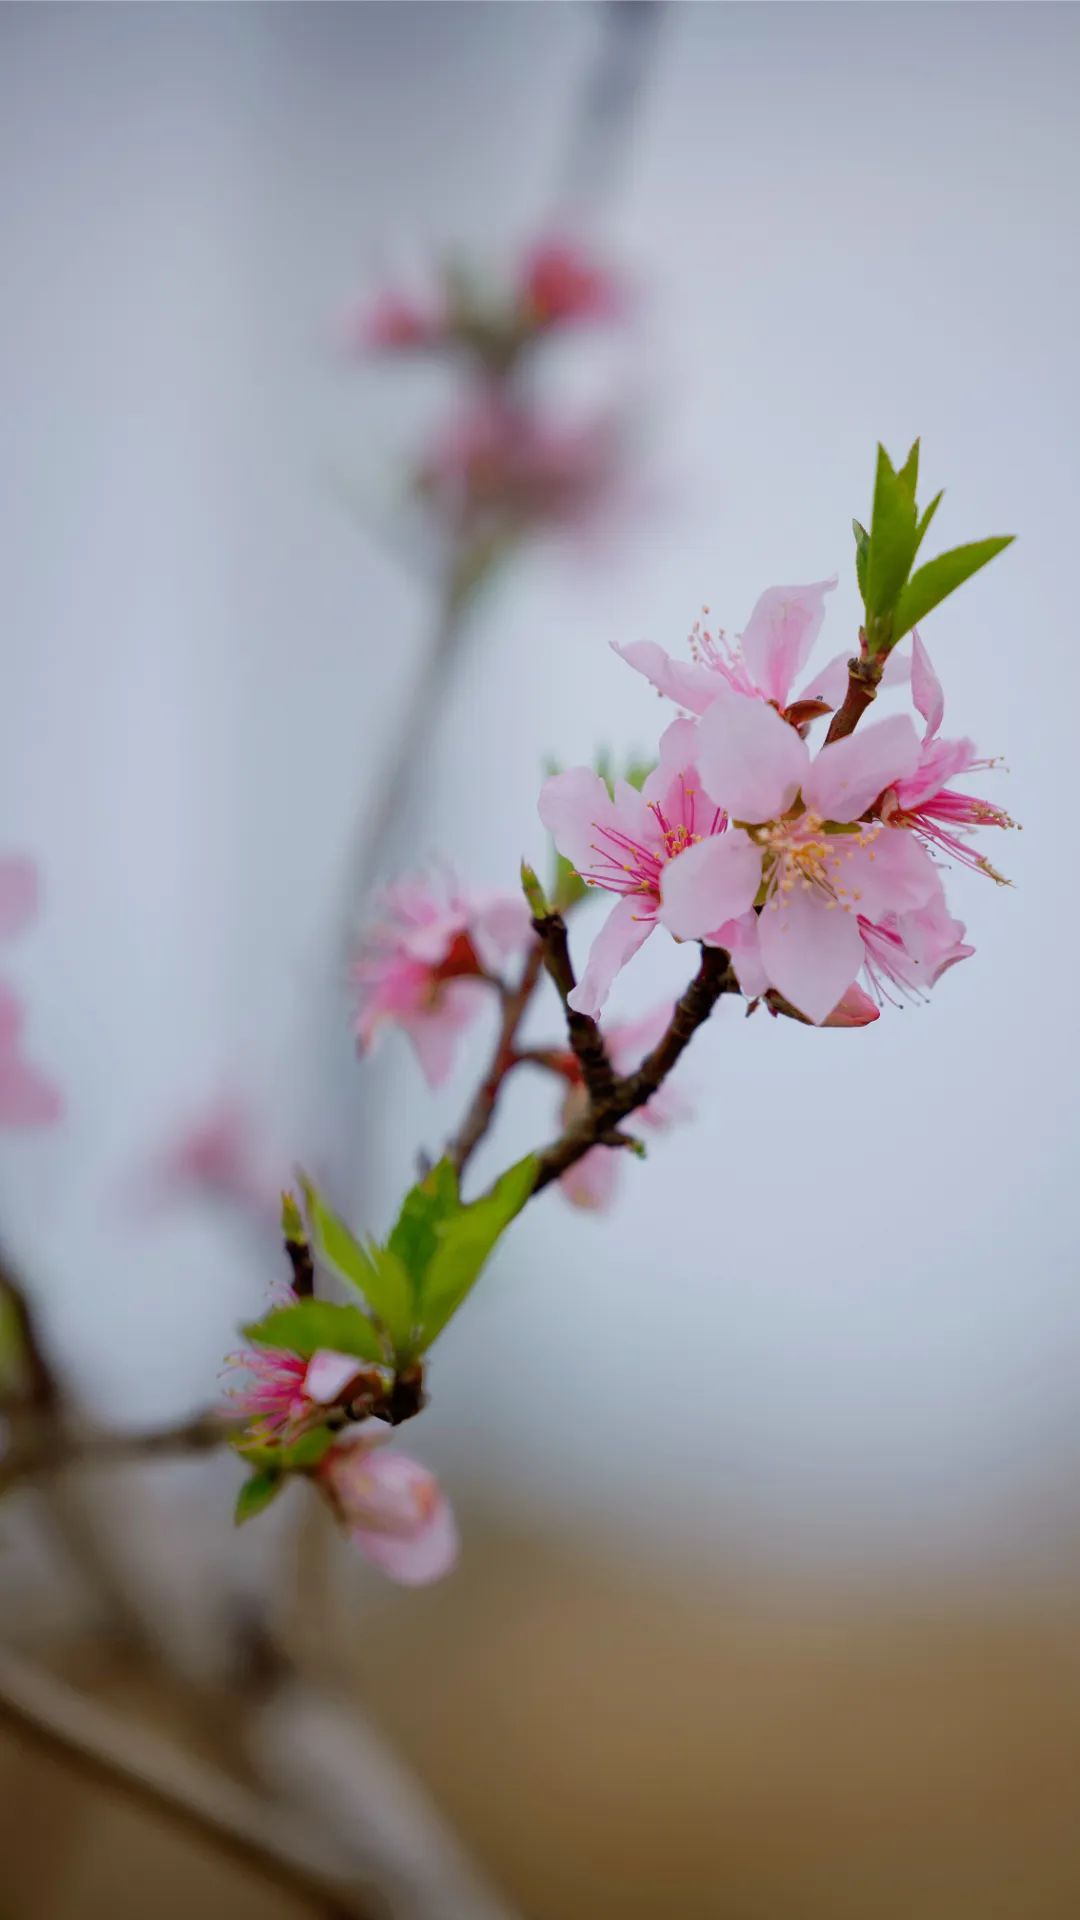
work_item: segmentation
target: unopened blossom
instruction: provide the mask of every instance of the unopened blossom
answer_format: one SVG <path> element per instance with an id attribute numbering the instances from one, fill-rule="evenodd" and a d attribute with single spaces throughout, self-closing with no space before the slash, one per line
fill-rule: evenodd
<path id="1" fill-rule="evenodd" d="M 0 981 L 0 1127 L 10 1128 L 51 1124 L 60 1117 L 63 1105 L 58 1088 L 24 1055 L 21 1038 L 26 1016 L 21 998 L 7 982 Z M 14 937 L 35 917 L 38 903 L 37 871 L 33 863 L 19 856 L 0 856 L 0 938 Z"/>
<path id="2" fill-rule="evenodd" d="M 618 895 L 618 902 L 595 939 L 582 977 L 568 998 L 572 1009 L 595 1017 L 603 1007 L 614 978 L 659 924 L 670 926 L 662 882 L 699 843 L 726 849 L 730 837 L 734 852 L 720 863 L 731 870 L 731 885 L 751 901 L 760 881 L 760 859 L 744 835 L 728 835 L 726 811 L 704 792 L 696 764 L 697 736 L 694 721 L 674 720 L 661 738 L 659 763 L 639 791 L 624 781 L 615 781 L 613 791 L 595 770 L 578 766 L 550 777 L 540 793 L 539 814 L 557 847 L 587 885 Z"/>
<path id="3" fill-rule="evenodd" d="M 458 1539 L 452 1511 L 433 1473 L 408 1456 L 382 1450 L 393 1430 L 381 1420 L 368 1419 L 323 1455 L 316 1477 L 337 1518 L 366 1558 L 392 1579 L 406 1585 L 427 1585 L 450 1571 L 457 1557 Z"/>
<path id="4" fill-rule="evenodd" d="M 974 830 L 986 826 L 1009 828 L 1015 824 L 1004 810 L 984 799 L 955 789 L 950 783 L 956 778 L 993 767 L 994 761 L 979 756 L 971 739 L 941 739 L 938 734 L 945 714 L 942 687 L 917 632 L 912 635 L 911 686 L 913 700 L 926 725 L 918 762 L 910 774 L 897 780 L 883 802 L 882 816 L 891 826 L 910 828 L 930 847 L 1001 882 L 1002 877 L 970 839 Z"/>
<path id="5" fill-rule="evenodd" d="M 690 661 L 674 659 L 654 642 L 613 643 L 614 650 L 661 693 L 692 713 L 703 714 L 722 688 L 774 705 L 798 725 L 840 704 L 847 684 L 847 654 L 837 655 L 795 695 L 794 683 L 805 667 L 823 623 L 826 597 L 836 586 L 835 579 L 802 586 L 777 586 L 767 589 L 757 601 L 745 630 L 735 645 L 696 626 L 690 638 Z"/>
<path id="6" fill-rule="evenodd" d="M 604 417 L 565 423 L 491 390 L 471 398 L 443 429 L 416 471 L 416 489 L 439 519 L 458 534 L 510 536 L 527 528 L 587 526 L 612 491 L 618 468 L 618 436 L 613 423 Z"/>
<path id="7" fill-rule="evenodd" d="M 227 1381 L 224 1413 L 247 1423 L 247 1439 L 265 1444 L 285 1442 L 319 1420 L 361 1370 L 357 1357 L 322 1349 L 307 1360 L 286 1351 L 251 1343 L 226 1357 L 224 1375 Z M 283 1284 L 273 1290 L 270 1305 L 275 1309 L 298 1305 L 298 1296 L 290 1286 Z"/>
<path id="8" fill-rule="evenodd" d="M 735 823 L 724 837 L 695 844 L 663 873 L 661 891 L 664 922 L 677 937 L 704 939 L 728 946 L 744 992 L 773 988 L 815 1024 L 822 1024 L 855 981 L 865 958 L 858 917 L 873 921 L 925 905 L 939 884 L 932 861 L 914 833 L 891 830 L 867 816 L 885 791 L 912 772 L 919 758 L 919 739 L 906 715 L 875 722 L 811 755 L 799 732 L 770 707 L 724 688 L 698 723 L 698 762 L 705 791 Z M 747 952 L 728 937 L 732 921 L 738 921 Z M 755 955 L 753 926 L 744 918 L 758 907 Z M 746 983 L 755 966 L 761 978 Z"/>
<path id="9" fill-rule="evenodd" d="M 620 1176 L 619 1161 L 626 1149 L 596 1146 L 560 1176 L 560 1186 L 566 1198 L 581 1209 L 604 1211 L 614 1199 Z M 606 1026 L 604 1036 L 608 1055 L 617 1075 L 633 1072 L 662 1037 L 671 1019 L 673 1007 L 667 1002 L 639 1020 Z M 669 1078 L 634 1115 L 634 1122 L 661 1131 L 690 1116 L 691 1107 Z M 587 1112 L 588 1101 L 579 1063 L 569 1049 L 548 1061 L 565 1077 L 566 1089 L 560 1110 L 563 1129 L 569 1128 Z"/>
<path id="10" fill-rule="evenodd" d="M 452 880 L 440 883 L 421 875 L 391 885 L 382 896 L 380 918 L 365 934 L 350 970 L 357 1001 L 355 1031 L 361 1050 L 368 1050 L 384 1025 L 400 1026 L 412 1044 L 429 1085 L 442 1085 L 451 1070 L 457 1039 L 476 1017 L 483 1000 L 487 976 L 527 946 L 532 937 L 528 911 L 521 897 L 467 891 Z"/>
<path id="11" fill-rule="evenodd" d="M 578 322 L 612 318 L 620 312 L 623 302 L 621 291 L 613 276 L 590 259 L 582 247 L 569 239 L 543 240 L 529 251 L 523 263 L 520 279 L 520 297 L 526 320 L 532 325 L 544 328 Z"/>

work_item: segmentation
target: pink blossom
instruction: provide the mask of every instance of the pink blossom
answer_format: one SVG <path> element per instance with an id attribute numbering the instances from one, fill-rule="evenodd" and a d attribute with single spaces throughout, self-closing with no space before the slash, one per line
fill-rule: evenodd
<path id="1" fill-rule="evenodd" d="M 675 660 L 655 642 L 613 643 L 614 650 L 659 691 L 692 713 L 703 714 L 723 687 L 773 705 L 799 725 L 841 703 L 847 683 L 847 655 L 838 655 L 792 699 L 792 686 L 808 660 L 824 618 L 824 597 L 837 585 L 835 579 L 802 586 L 775 586 L 763 592 L 737 645 L 732 648 L 722 633 L 715 637 L 696 625 L 690 640 L 691 661 Z"/>
<path id="2" fill-rule="evenodd" d="M 879 1009 L 867 993 L 857 984 L 852 984 L 822 1024 L 826 1028 L 860 1028 L 879 1019 Z"/>
<path id="3" fill-rule="evenodd" d="M 249 1422 L 249 1439 L 269 1444 L 288 1440 L 321 1417 L 324 1408 L 338 1401 L 347 1385 L 362 1369 L 356 1357 L 325 1350 L 306 1360 L 286 1351 L 251 1344 L 225 1357 L 225 1375 L 233 1381 L 226 1389 L 225 1414 Z M 283 1283 L 272 1291 L 270 1304 L 274 1309 L 297 1304 L 298 1298 L 293 1288 Z"/>
<path id="4" fill-rule="evenodd" d="M 618 466 L 617 432 L 612 421 L 602 418 L 563 424 L 497 394 L 489 393 L 471 400 L 449 422 L 416 472 L 416 486 L 441 519 L 455 530 L 504 530 L 508 533 L 544 526 L 578 526 L 587 523 L 612 489 Z"/>
<path id="5" fill-rule="evenodd" d="M 703 840 L 666 868 L 661 883 L 663 921 L 676 937 L 703 939 L 729 947 L 744 992 L 773 988 L 816 1025 L 825 1021 L 855 980 L 864 961 L 859 914 L 871 920 L 924 905 L 939 884 L 933 864 L 914 834 L 886 830 L 879 819 L 863 820 L 883 792 L 912 771 L 920 753 L 915 729 L 904 715 L 882 720 L 821 749 L 813 758 L 803 738 L 772 708 L 723 688 L 697 725 L 698 761 L 705 791 L 735 822 L 724 841 Z M 732 937 L 731 921 L 737 921 L 743 952 Z M 746 917 L 757 906 L 757 931 Z"/>
<path id="6" fill-rule="evenodd" d="M 614 1198 L 619 1182 L 619 1160 L 625 1149 L 598 1147 L 591 1150 L 559 1177 L 564 1196 L 581 1209 L 605 1211 Z M 672 1016 L 672 1004 L 667 1002 L 637 1021 L 607 1026 L 604 1036 L 609 1057 L 618 1075 L 633 1072 L 664 1034 Z M 690 1105 L 668 1079 L 645 1105 L 636 1111 L 633 1119 L 651 1129 L 663 1130 L 690 1115 Z M 554 1062 L 568 1083 L 561 1110 L 562 1126 L 569 1127 L 584 1114 L 587 1103 L 580 1067 L 572 1051 L 557 1056 Z"/>
<path id="7" fill-rule="evenodd" d="M 615 782 L 613 795 L 599 774 L 583 766 L 554 775 L 544 784 L 539 801 L 540 817 L 561 852 L 587 884 L 619 895 L 618 902 L 594 941 L 583 977 L 570 996 L 570 1006 L 595 1018 L 606 1001 L 613 979 L 659 924 L 669 925 L 663 894 L 663 878 L 702 842 L 718 850 L 716 874 L 727 873 L 731 898 L 750 904 L 760 880 L 760 860 L 744 835 L 727 835 L 727 814 L 705 796 L 695 762 L 697 739 L 694 722 L 675 720 L 661 738 L 659 763 L 639 792 L 624 781 Z M 712 925 L 730 916 L 722 911 Z"/>
<path id="8" fill-rule="evenodd" d="M 0 981 L 0 1127 L 9 1128 L 51 1124 L 59 1118 L 64 1107 L 59 1091 L 47 1077 L 23 1055 L 21 1042 L 25 1016 L 22 1000 L 7 983 Z M 1 856 L 0 861 L 0 938 L 13 937 L 33 920 L 38 907 L 38 879 L 35 864 L 19 856 Z"/>
<path id="9" fill-rule="evenodd" d="M 263 1218 L 274 1218 L 279 1204 L 279 1184 L 270 1175 L 251 1111 L 243 1101 L 228 1093 L 184 1125 L 156 1156 L 143 1183 L 143 1199 L 155 1205 L 196 1194 L 231 1201 Z"/>
<path id="10" fill-rule="evenodd" d="M 917 632 L 912 633 L 911 686 L 914 702 L 926 725 L 918 763 L 911 773 L 895 782 L 882 807 L 882 816 L 891 826 L 911 828 L 925 844 L 1003 884 L 1003 877 L 971 842 L 970 834 L 980 826 L 1011 827 L 1016 825 L 1005 811 L 984 799 L 958 791 L 949 784 L 955 778 L 994 766 L 994 761 L 979 757 L 971 739 L 940 739 L 938 732 L 944 717 L 943 689 Z"/>
<path id="11" fill-rule="evenodd" d="M 439 1579 L 453 1567 L 459 1547 L 453 1513 L 434 1476 L 411 1457 L 380 1451 L 393 1430 L 381 1421 L 370 1418 L 322 1457 L 317 1477 L 336 1515 L 363 1554 L 387 1576 L 405 1585 L 424 1585 Z"/>
<path id="12" fill-rule="evenodd" d="M 521 299 L 528 319 L 536 326 L 549 327 L 571 322 L 613 318 L 623 305 L 621 292 L 612 276 L 592 262 L 580 247 L 565 238 L 540 241 L 526 256 L 521 273 Z"/>
<path id="13" fill-rule="evenodd" d="M 396 352 L 429 349 L 439 345 L 447 338 L 448 318 L 444 304 L 432 297 L 426 301 L 389 288 L 379 294 L 372 305 L 348 324 L 349 344 L 370 352 Z"/>
<path id="14" fill-rule="evenodd" d="M 382 896 L 382 919 L 366 934 L 350 971 L 357 998 L 355 1030 L 361 1050 L 369 1049 L 383 1025 L 399 1025 L 411 1042 L 430 1086 L 442 1085 L 450 1072 L 458 1036 L 475 1018 L 485 993 L 485 976 L 528 945 L 532 937 L 526 903 L 512 896 L 466 892 L 453 879 L 442 885 L 421 876 L 395 883 Z"/>
<path id="15" fill-rule="evenodd" d="M 860 914 L 858 925 L 864 948 L 864 969 L 872 990 L 879 1001 L 895 1001 L 896 993 L 905 998 L 924 998 L 946 971 L 976 951 L 964 941 L 965 926 L 949 914 L 940 880 L 933 892 L 921 906 L 902 913 L 886 913 L 874 922 Z"/>

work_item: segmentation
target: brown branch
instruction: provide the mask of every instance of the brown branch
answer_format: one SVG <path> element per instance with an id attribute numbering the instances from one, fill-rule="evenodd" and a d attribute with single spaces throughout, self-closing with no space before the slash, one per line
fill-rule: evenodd
<path id="1" fill-rule="evenodd" d="M 542 944 L 544 964 L 563 1002 L 570 1045 L 579 1064 L 591 1104 L 595 1108 L 610 1099 L 616 1084 L 616 1079 L 598 1023 L 593 1019 L 574 1010 L 569 1006 L 569 996 L 577 984 L 569 950 L 567 931 L 564 918 L 555 911 L 533 919 L 533 926 Z"/>
<path id="2" fill-rule="evenodd" d="M 543 948 L 538 942 L 528 951 L 518 985 L 513 988 L 502 988 L 503 1002 L 499 1030 L 487 1071 L 474 1096 L 458 1131 L 447 1146 L 447 1155 L 459 1176 L 492 1123 L 502 1087 L 509 1073 L 519 1063 L 514 1042 L 537 983 L 543 959 Z"/>
<path id="3" fill-rule="evenodd" d="M 698 1028 L 707 1020 L 721 995 L 741 991 L 728 954 L 721 948 L 703 947 L 699 970 L 678 1001 L 665 1035 L 631 1075 L 612 1079 L 611 1089 L 593 1100 L 586 1114 L 538 1155 L 538 1174 L 532 1193 L 539 1192 L 620 1127 L 620 1123 L 652 1097 L 670 1073 Z"/>
<path id="4" fill-rule="evenodd" d="M 56 1421 L 15 1446 L 0 1462 L 0 1494 L 19 1481 L 45 1476 L 71 1466 L 106 1465 L 209 1451 L 226 1443 L 237 1424 L 214 1412 L 204 1411 L 182 1422 L 148 1429 L 87 1431 L 81 1434 Z"/>
<path id="5" fill-rule="evenodd" d="M 824 745 L 828 745 L 853 733 L 863 714 L 875 699 L 885 661 L 885 655 L 874 657 L 856 657 L 848 661 L 848 686 L 842 706 L 833 714 Z"/>

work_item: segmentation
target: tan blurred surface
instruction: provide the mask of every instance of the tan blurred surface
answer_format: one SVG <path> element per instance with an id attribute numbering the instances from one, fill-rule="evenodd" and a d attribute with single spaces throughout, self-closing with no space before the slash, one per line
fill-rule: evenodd
<path id="1" fill-rule="evenodd" d="M 1076 1629 L 1080 1582 L 919 1593 L 908 1604 L 886 1593 L 749 1581 L 711 1591 L 688 1576 L 685 1591 L 584 1554 L 505 1537 L 474 1537 L 459 1573 L 442 1588 L 419 1594 L 384 1590 L 375 1613 L 357 1613 L 353 1655 L 362 1695 L 528 1920 L 646 1920 L 912 1920 L 1073 1920 L 1080 1911 L 1080 1641 Z M 298 1916 L 309 1910 L 176 1832 L 36 1757 L 14 1772 L 12 1742 L 0 1741 L 6 1920 L 95 1920 L 98 1914 L 154 1912 L 155 1920 Z M 168 1703 L 154 1717 L 180 1724 Z"/>

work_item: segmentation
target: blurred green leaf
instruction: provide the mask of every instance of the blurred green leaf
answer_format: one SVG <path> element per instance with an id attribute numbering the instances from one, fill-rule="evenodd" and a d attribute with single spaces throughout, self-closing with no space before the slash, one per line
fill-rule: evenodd
<path id="1" fill-rule="evenodd" d="M 274 1468 L 262 1468 L 250 1476 L 240 1487 L 236 1502 L 234 1518 L 237 1525 L 241 1525 L 263 1511 L 277 1495 L 284 1483 L 283 1475 Z"/>
<path id="2" fill-rule="evenodd" d="M 380 1363 L 385 1357 L 381 1339 L 371 1321 L 356 1307 L 312 1299 L 308 1299 L 273 1311 L 261 1320 L 244 1327 L 246 1337 L 259 1345 L 290 1352 L 307 1359 L 317 1351 L 325 1349 Z"/>
<path id="3" fill-rule="evenodd" d="M 562 854 L 556 853 L 554 877 L 551 891 L 555 911 L 564 914 L 580 901 L 587 892 L 585 883 L 572 865 Z"/>
<path id="4" fill-rule="evenodd" d="M 503 1231 L 524 1205 L 536 1182 L 537 1156 L 529 1155 L 505 1172 L 489 1192 L 441 1222 L 437 1228 L 437 1244 L 423 1280 L 420 1317 L 421 1350 L 431 1345 L 470 1291 Z"/>
<path id="5" fill-rule="evenodd" d="M 893 642 L 899 640 L 950 594 L 1011 543 L 1014 536 L 1004 536 L 972 543 L 950 550 L 929 562 L 915 573 L 900 595 L 893 621 Z"/>

